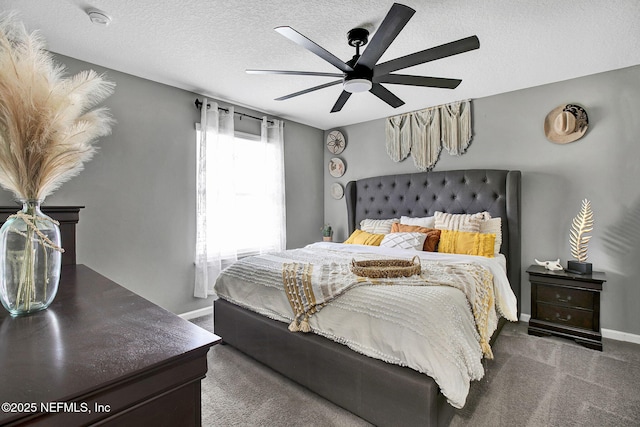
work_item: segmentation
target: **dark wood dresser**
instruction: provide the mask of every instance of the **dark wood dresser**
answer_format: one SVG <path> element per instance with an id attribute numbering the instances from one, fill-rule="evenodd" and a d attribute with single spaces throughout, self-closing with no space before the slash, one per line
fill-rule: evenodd
<path id="1" fill-rule="evenodd" d="M 75 265 L 75 227 L 80 207 L 43 207 L 42 211 L 60 222 L 64 252 L 62 271 L 57 296 L 48 309 L 27 316 L 14 318 L 3 308 L 0 312 L 0 425 L 69 426 L 91 425 L 134 426 L 201 426 L 201 380 L 207 373 L 207 350 L 220 341 L 219 337 L 157 306 L 83 265 Z M 16 212 L 20 207 L 2 207 L 0 211 L 0 222 L 6 221 L 7 216 Z"/>
<path id="2" fill-rule="evenodd" d="M 565 271 L 550 271 L 539 265 L 531 265 L 527 270 L 531 286 L 531 318 L 529 322 L 528 333 L 532 335 L 544 336 L 552 335 L 572 339 L 586 347 L 602 351 L 602 338 L 600 328 L 600 294 L 603 288 L 603 284 L 606 280 L 605 273 L 595 271 L 591 274 L 582 275 L 570 273 Z"/>
<path id="3" fill-rule="evenodd" d="M 67 265 L 63 268 L 58 293 L 50 308 L 24 317 L 12 318 L 6 310 L 0 311 L 0 405 L 0 425 L 75 426 L 95 424 L 121 426 L 201 426 L 201 380 L 207 372 L 207 353 L 210 347 L 220 341 L 219 337 L 153 304 L 83 265 Z"/>
<path id="4" fill-rule="evenodd" d="M 23 317 L 12 318 L 3 307 L 0 312 L 0 425 L 67 426 L 93 425 L 134 426 L 201 426 L 201 406 L 200 381 L 207 373 L 207 353 L 210 347 L 220 341 L 219 337 L 157 306 L 83 265 L 76 265 L 76 224 L 79 218 L 80 206 L 65 207 L 43 207 L 41 211 L 60 222 L 60 232 L 65 250 L 58 294 L 48 309 Z M 0 208 L 0 224 L 21 208 L 10 206 Z"/>

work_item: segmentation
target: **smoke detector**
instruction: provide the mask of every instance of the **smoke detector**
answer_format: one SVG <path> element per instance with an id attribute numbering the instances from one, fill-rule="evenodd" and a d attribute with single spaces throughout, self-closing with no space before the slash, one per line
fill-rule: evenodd
<path id="1" fill-rule="evenodd" d="M 111 23 L 112 19 L 108 14 L 100 10 L 96 9 L 88 9 L 86 12 L 90 19 L 92 23 L 103 26 L 107 26 Z"/>

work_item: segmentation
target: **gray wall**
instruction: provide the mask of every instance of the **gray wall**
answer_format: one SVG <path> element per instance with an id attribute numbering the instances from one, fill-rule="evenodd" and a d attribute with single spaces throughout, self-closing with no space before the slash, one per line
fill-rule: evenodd
<path id="1" fill-rule="evenodd" d="M 77 231 L 77 260 L 157 304 L 178 314 L 209 306 L 212 300 L 193 298 L 195 234 L 195 126 L 200 114 L 194 105 L 196 94 L 103 68 L 67 57 L 57 56 L 57 60 L 67 66 L 70 74 L 89 69 L 107 73 L 107 78 L 117 84 L 115 93 L 105 102 L 117 121 L 112 134 L 98 141 L 99 152 L 78 176 L 66 183 L 45 201 L 45 205 L 83 205 Z M 322 169 L 323 131 L 286 120 L 285 127 L 285 159 L 287 202 L 287 238 L 289 247 L 297 247 L 317 240 L 323 219 L 323 174 Z M 259 132 L 258 122 L 247 118 L 236 122 L 238 130 Z M 11 193 L 0 189 L 0 205 L 12 205 L 14 200 Z M 241 111 L 257 116 L 261 114 L 237 107 Z"/>
<path id="2" fill-rule="evenodd" d="M 524 313 L 530 314 L 530 286 L 524 270 L 537 259 L 560 259 L 564 266 L 571 257 L 568 241 L 568 232 L 572 218 L 577 214 L 584 198 L 591 200 L 595 218 L 595 228 L 589 247 L 589 260 L 596 270 L 605 271 L 607 276 L 601 303 L 603 328 L 640 335 L 640 278 L 640 121 L 637 116 L 640 109 L 640 66 L 628 68 L 480 99 L 473 100 L 473 141 L 467 153 L 459 157 L 453 157 L 443 152 L 434 170 L 481 168 L 517 169 L 522 171 L 522 224 L 523 232 L 522 251 L 523 283 L 521 307 Z M 325 149 L 325 222 L 330 222 L 336 229 L 334 239 L 338 241 L 347 237 L 347 222 L 345 200 L 333 200 L 328 193 L 330 184 L 337 181 L 344 185 L 350 180 L 377 175 L 416 172 L 411 157 L 400 163 L 393 163 L 385 152 L 384 119 L 343 127 L 348 146 L 340 156 L 348 166 L 345 175 L 337 180 L 328 174 L 327 163 L 332 156 Z M 578 103 L 586 108 L 591 123 L 583 139 L 567 145 L 556 145 L 546 140 L 543 130 L 543 122 L 547 112 L 564 103 Z"/>

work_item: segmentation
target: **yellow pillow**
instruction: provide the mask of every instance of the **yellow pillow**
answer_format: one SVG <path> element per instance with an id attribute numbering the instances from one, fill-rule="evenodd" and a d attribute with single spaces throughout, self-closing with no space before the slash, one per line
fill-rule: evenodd
<path id="1" fill-rule="evenodd" d="M 344 243 L 347 244 L 357 244 L 364 245 L 379 246 L 385 235 L 383 234 L 376 234 L 370 233 L 360 230 L 355 230 L 351 235 Z"/>
<path id="2" fill-rule="evenodd" d="M 477 233 L 452 230 L 442 230 L 438 248 L 438 252 L 444 253 L 478 255 L 488 257 L 494 257 L 494 247 L 496 234 L 492 233 Z"/>

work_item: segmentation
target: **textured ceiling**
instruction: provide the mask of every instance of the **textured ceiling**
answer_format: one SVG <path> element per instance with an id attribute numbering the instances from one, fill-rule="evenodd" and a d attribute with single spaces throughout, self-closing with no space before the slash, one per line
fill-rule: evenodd
<path id="1" fill-rule="evenodd" d="M 361 25 L 373 33 L 394 2 L 381 0 L 352 1 L 338 0 L 310 1 L 288 0 L 235 1 L 198 0 L 0 0 L 0 10 L 17 10 L 29 30 L 40 29 L 51 51 L 127 73 L 255 109 L 322 129 L 328 129 L 375 119 L 462 99 L 477 98 L 640 64 L 640 0 L 487 0 L 483 1 L 447 0 L 402 1 L 417 12 L 379 62 L 476 34 L 480 40 L 480 49 L 403 70 L 409 74 L 463 79 L 462 84 L 454 90 L 385 85 L 407 103 L 394 110 L 370 93 L 353 94 L 340 113 L 329 113 L 342 88 L 337 85 L 284 101 L 274 101 L 274 98 L 334 80 L 326 77 L 251 75 L 244 73 L 247 68 L 337 72 L 332 66 L 274 31 L 274 27 L 285 25 L 292 27 L 343 60 L 351 59 L 355 50 L 346 43 L 346 32 Z M 90 7 L 102 9 L 114 18 L 110 26 L 102 27 L 91 24 L 84 10 Z"/>

